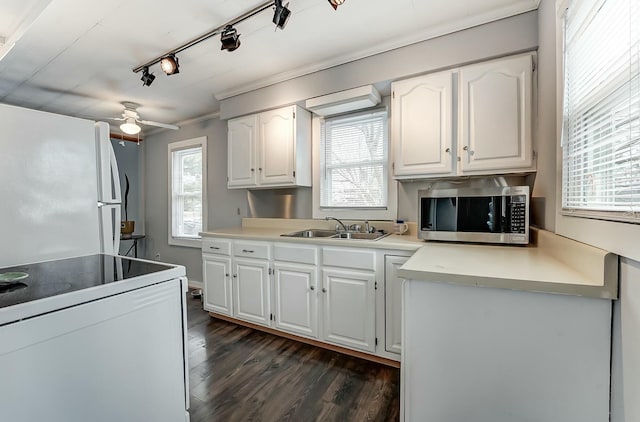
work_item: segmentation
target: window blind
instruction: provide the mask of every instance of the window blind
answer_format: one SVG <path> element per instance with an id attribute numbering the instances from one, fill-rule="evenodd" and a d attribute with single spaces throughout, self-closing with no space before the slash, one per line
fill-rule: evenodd
<path id="1" fill-rule="evenodd" d="M 386 208 L 388 193 L 388 145 L 387 114 L 385 110 L 363 114 L 338 117 L 325 120 L 321 126 L 321 180 L 320 205 L 324 208 Z"/>
<path id="2" fill-rule="evenodd" d="M 563 153 L 563 210 L 584 216 L 640 223 L 640 2 L 636 0 L 572 0 L 565 14 L 564 67 Z"/>
<path id="3" fill-rule="evenodd" d="M 173 209 L 172 216 L 172 236 L 177 237 L 198 237 L 198 233 L 202 231 L 202 176 L 203 172 L 202 161 L 202 147 L 196 147 L 194 148 L 183 149 L 172 152 L 172 205 Z"/>

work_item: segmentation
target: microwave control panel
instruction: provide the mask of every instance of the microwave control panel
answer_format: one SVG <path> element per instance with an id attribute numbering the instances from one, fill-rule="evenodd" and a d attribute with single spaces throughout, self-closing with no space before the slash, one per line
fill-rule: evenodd
<path id="1" fill-rule="evenodd" d="M 526 195 L 513 195 L 510 202 L 511 208 L 510 219 L 511 233 L 521 234 L 525 234 L 526 230 Z"/>

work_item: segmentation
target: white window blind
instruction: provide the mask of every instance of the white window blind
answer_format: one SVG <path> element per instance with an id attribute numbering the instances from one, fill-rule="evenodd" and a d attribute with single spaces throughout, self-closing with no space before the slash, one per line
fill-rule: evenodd
<path id="1" fill-rule="evenodd" d="M 171 151 L 172 167 L 172 219 L 171 236 L 177 238 L 198 238 L 203 226 L 203 185 L 202 146 Z"/>
<path id="2" fill-rule="evenodd" d="M 355 208 L 386 209 L 388 200 L 388 135 L 386 110 L 363 114 L 338 117 L 325 120 L 321 127 L 321 178 L 320 207 L 325 208 Z"/>
<path id="3" fill-rule="evenodd" d="M 640 0 L 573 0 L 569 4 L 565 17 L 564 64 L 565 78 L 563 147 L 563 210 L 576 215 L 622 221 L 640 222 Z"/>

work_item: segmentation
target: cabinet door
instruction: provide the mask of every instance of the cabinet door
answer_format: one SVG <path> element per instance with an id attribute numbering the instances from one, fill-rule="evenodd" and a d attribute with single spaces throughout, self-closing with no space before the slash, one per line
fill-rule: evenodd
<path id="1" fill-rule="evenodd" d="M 234 259 L 233 269 L 234 293 L 233 311 L 236 318 L 257 324 L 270 326 L 271 317 L 270 304 L 270 288 L 268 272 L 268 261 L 248 259 Z"/>
<path id="2" fill-rule="evenodd" d="M 324 314 L 323 337 L 326 341 L 353 348 L 371 352 L 375 352 L 375 278 L 373 273 L 348 270 L 330 269 L 323 269 L 323 308 Z"/>
<path id="3" fill-rule="evenodd" d="M 293 184 L 294 180 L 295 134 L 294 107 L 286 107 L 280 109 L 272 110 L 260 114 L 259 123 L 260 130 L 259 143 L 259 154 L 258 179 L 260 185 Z"/>
<path id="4" fill-rule="evenodd" d="M 531 168 L 533 164 L 531 117 L 532 111 L 532 55 L 527 55 L 474 65 L 462 68 L 459 73 L 460 87 L 460 140 L 458 153 L 460 158 L 461 172 L 466 173 L 493 171 L 505 172 L 512 169 Z"/>
<path id="5" fill-rule="evenodd" d="M 452 135 L 452 72 L 447 71 L 398 82 L 393 84 L 392 116 L 392 140 L 395 149 L 394 164 L 394 176 L 410 176 L 449 173 L 453 172 Z"/>
<path id="6" fill-rule="evenodd" d="M 308 265 L 276 263 L 274 267 L 275 273 L 274 287 L 275 291 L 275 327 L 282 330 L 301 335 L 317 338 L 317 298 L 316 267 Z"/>
<path id="7" fill-rule="evenodd" d="M 256 174 L 255 167 L 256 159 L 257 115 L 253 115 L 245 117 L 231 120 L 228 123 L 228 187 L 248 187 L 256 185 Z"/>
<path id="8" fill-rule="evenodd" d="M 401 323 L 402 287 L 403 279 L 398 277 L 397 272 L 400 267 L 408 260 L 408 257 L 392 256 L 385 256 L 385 351 L 401 354 Z"/>
<path id="9" fill-rule="evenodd" d="M 204 281 L 203 285 L 204 303 L 204 309 L 208 311 L 230 316 L 232 315 L 231 275 L 230 276 L 231 263 L 231 259 L 226 257 L 207 255 L 203 255 L 203 275 Z"/>

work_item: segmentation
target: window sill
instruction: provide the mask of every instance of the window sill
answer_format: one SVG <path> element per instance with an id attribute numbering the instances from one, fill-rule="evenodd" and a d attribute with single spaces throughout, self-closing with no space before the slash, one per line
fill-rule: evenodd
<path id="1" fill-rule="evenodd" d="M 169 237 L 168 242 L 169 246 L 176 246 L 196 248 L 201 249 L 202 245 L 202 241 L 201 238 L 183 238 Z"/>

